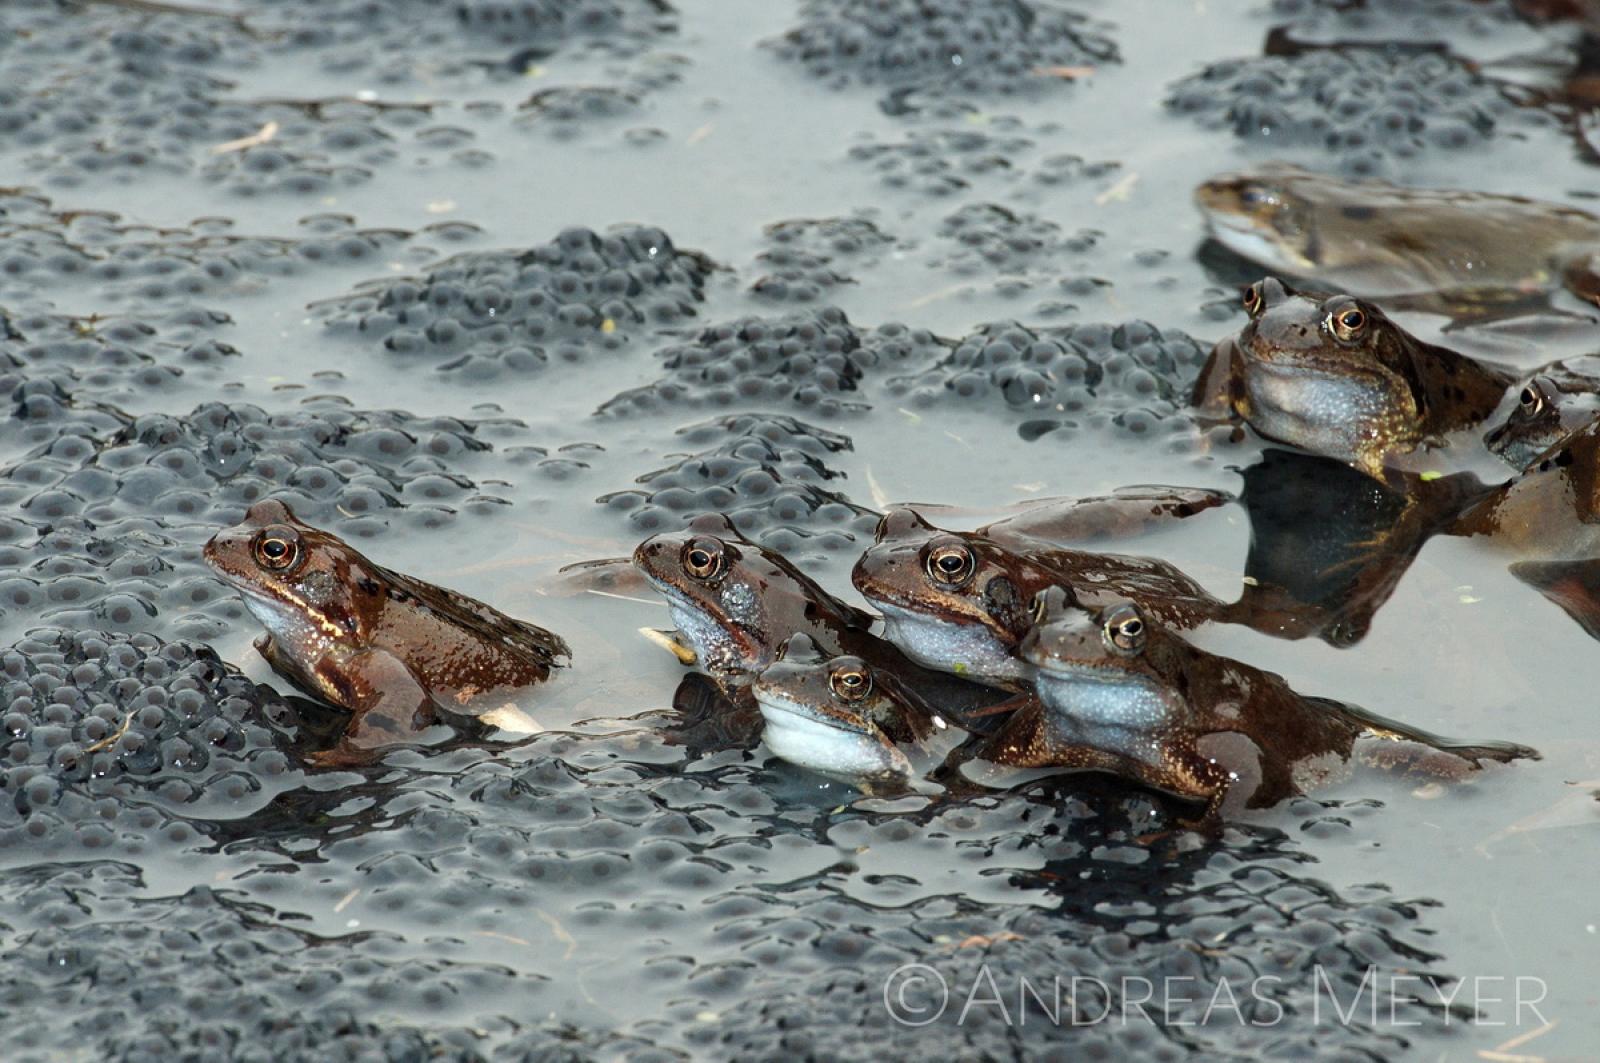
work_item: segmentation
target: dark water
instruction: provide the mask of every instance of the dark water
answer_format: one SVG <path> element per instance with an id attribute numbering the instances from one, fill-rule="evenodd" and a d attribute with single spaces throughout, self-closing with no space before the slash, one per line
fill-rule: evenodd
<path id="1" fill-rule="evenodd" d="M 667 621 L 656 603 L 584 593 L 556 575 L 563 564 L 626 553 L 645 533 L 721 508 L 841 592 L 874 508 L 905 499 L 981 508 L 1149 482 L 1240 489 L 1260 445 L 1201 446 L 1180 407 L 1208 344 L 1238 326 L 1231 274 L 1206 270 L 1190 189 L 1210 174 L 1263 158 L 1584 204 L 1597 173 L 1561 112 L 1514 105 L 1505 85 L 1541 85 L 1573 55 L 1567 30 L 1529 27 L 1498 4 L 1133 3 L 996 7 L 946 24 L 970 61 L 954 83 L 906 4 L 277 2 L 217 9 L 13 1 L 1 10 L 0 243 L 0 344 L 14 407 L 1 432 L 0 583 L 8 737 L 0 833 L 0 983 L 11 1058 L 316 1058 L 990 1055 L 1042 1052 L 1460 1058 L 1535 1034 L 1507 1051 L 1554 1059 L 1594 1054 L 1596 704 L 1600 655 L 1580 626 L 1470 543 L 1432 539 L 1356 646 L 1215 630 L 1204 645 L 1287 675 L 1298 690 L 1353 701 L 1434 731 L 1528 742 L 1546 757 L 1446 790 L 1371 773 L 1237 824 L 1218 847 L 1135 842 L 1156 807 L 1107 783 L 1043 783 L 973 802 L 877 802 L 737 749 L 689 759 L 670 728 L 678 665 L 635 633 Z M 318 715 L 231 673 L 284 690 L 249 646 L 259 628 L 198 563 L 198 544 L 269 492 L 383 561 L 561 631 L 577 662 L 530 706 L 546 735 L 396 754 L 374 775 L 304 773 L 298 757 Z M 1037 380 L 951 372 L 941 360 L 1067 326 L 1096 383 L 1034 403 Z M 1238 596 L 1251 530 L 1236 507 L 1138 540 L 1230 600 Z M 1580 303 L 1559 301 L 1568 314 L 1450 331 L 1452 346 L 1526 366 L 1596 348 Z M 929 1026 L 896 1023 L 891 1002 L 906 963 L 937 971 L 951 1002 Z M 1019 1009 L 1019 987 L 1077 978 L 1079 1021 Z M 1411 314 L 1406 326 L 1437 339 L 1446 322 Z M 136 739 L 92 749 L 126 719 Z"/>

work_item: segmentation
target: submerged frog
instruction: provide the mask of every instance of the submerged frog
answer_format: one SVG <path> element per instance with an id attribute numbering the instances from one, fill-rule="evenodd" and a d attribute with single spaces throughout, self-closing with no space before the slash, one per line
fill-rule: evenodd
<path id="1" fill-rule="evenodd" d="M 953 533 L 932 526 L 911 509 L 893 509 L 880 520 L 874 545 L 865 552 L 852 571 L 852 583 L 884 617 L 886 637 L 920 664 L 1016 691 L 1027 684 L 1032 670 L 1014 654 L 1032 623 L 1029 602 L 1039 589 L 1060 584 L 1069 585 L 1087 608 L 1109 597 L 1131 597 L 1168 623 L 1186 626 L 1221 616 L 1227 607 L 1166 562 L 1146 558 L 1090 553 L 1043 547 L 1026 551 L 1011 549 L 980 533 Z"/>
<path id="2" fill-rule="evenodd" d="M 1112 603 L 1086 613 L 1062 587 L 1042 591 L 1031 604 L 1036 621 L 1020 653 L 1035 668 L 1039 707 L 1012 715 L 1003 729 L 986 742 L 984 758 L 1020 767 L 1061 767 L 1113 771 L 1156 789 L 1205 804 L 1198 825 L 1215 830 L 1229 789 L 1254 777 L 1246 807 L 1265 807 L 1305 791 L 1340 773 L 1354 754 L 1373 752 L 1377 759 L 1455 778 L 1487 762 L 1537 757 L 1532 749 L 1507 743 L 1462 744 L 1405 727 L 1343 703 L 1296 694 L 1280 676 L 1200 650 L 1162 627 L 1132 602 Z M 1357 743 L 1385 743 L 1382 755 Z"/>
<path id="3" fill-rule="evenodd" d="M 1484 436 L 1488 448 L 1519 470 L 1525 468 L 1564 437 L 1600 414 L 1600 358 L 1580 359 L 1581 364 L 1559 363 L 1545 368 L 1525 382 L 1519 392 L 1517 405 L 1503 422 Z"/>
<path id="4" fill-rule="evenodd" d="M 743 538 L 725 516 L 700 517 L 686 531 L 657 534 L 635 550 L 634 562 L 650 584 L 667 600 L 672 618 L 697 663 L 737 700 L 742 698 L 750 683 L 776 660 L 783 647 L 796 635 L 806 635 L 825 656 L 854 655 L 887 672 L 955 716 L 997 700 L 991 690 L 919 667 L 892 644 L 874 634 L 872 615 L 834 597 L 778 554 Z"/>
<path id="5" fill-rule="evenodd" d="M 1197 382 L 1193 400 L 1203 410 L 1220 413 L 1226 410 L 1248 422 L 1262 436 L 1352 464 L 1373 476 L 1381 476 L 1386 458 L 1480 423 L 1494 413 L 1514 378 L 1509 371 L 1418 340 L 1394 323 L 1376 305 L 1347 295 L 1313 296 L 1294 292 L 1272 277 L 1247 287 L 1242 300 L 1251 319 L 1237 335 L 1218 344 Z"/>
<path id="6" fill-rule="evenodd" d="M 784 760 L 823 775 L 888 790 L 907 787 L 915 771 L 904 747 L 913 747 L 949 726 L 936 709 L 903 685 L 893 673 L 879 670 L 857 656 L 826 657 L 808 637 L 800 635 L 790 642 L 781 659 L 762 672 L 752 690 L 765 721 L 764 740 L 770 751 Z"/>
<path id="7" fill-rule="evenodd" d="M 1521 473 L 1465 510 L 1449 529 L 1452 534 L 1484 538 L 1495 548 L 1529 560 L 1582 560 L 1600 557 L 1600 419 L 1594 420 L 1563 437 L 1557 444 L 1535 458 Z"/>
<path id="8" fill-rule="evenodd" d="M 1278 163 L 1247 172 L 1221 175 L 1200 185 L 1194 196 L 1214 238 L 1232 251 L 1272 271 L 1305 278 L 1370 297 L 1416 295 L 1417 306 L 1505 301 L 1566 287 L 1586 301 L 1600 303 L 1600 217 L 1571 207 L 1517 197 L 1465 191 L 1412 189 L 1374 180 L 1346 181 Z"/>
<path id="9" fill-rule="evenodd" d="M 1145 485 L 1118 489 L 1110 495 L 1032 499 L 1000 508 L 1006 515 L 979 528 L 977 533 L 1017 549 L 1095 543 L 1123 539 L 1171 527 L 1175 522 L 1188 520 L 1239 501 L 1234 494 L 1217 489 L 1174 486 Z M 907 508 L 935 521 L 947 515 L 959 517 L 977 513 L 996 513 L 995 509 L 976 510 L 972 508 L 918 503 Z"/>
<path id="10" fill-rule="evenodd" d="M 560 636 L 511 618 L 478 601 L 376 565 L 336 536 L 302 523 L 285 503 L 269 500 L 253 504 L 240 524 L 218 532 L 204 547 L 205 560 L 241 597 L 268 632 L 255 646 L 275 670 L 306 691 L 354 714 L 340 747 L 319 759 L 332 763 L 412 737 L 441 713 L 470 717 L 511 705 L 520 691 L 547 678 L 570 652 Z"/>

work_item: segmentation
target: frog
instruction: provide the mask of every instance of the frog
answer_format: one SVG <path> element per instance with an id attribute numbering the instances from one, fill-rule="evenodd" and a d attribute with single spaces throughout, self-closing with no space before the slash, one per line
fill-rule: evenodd
<path id="1" fill-rule="evenodd" d="M 519 695 L 570 661 L 570 649 L 560 636 L 459 593 L 380 566 L 334 534 L 302 522 L 286 502 L 268 498 L 250 506 L 239 524 L 218 531 L 205 545 L 202 556 L 223 581 L 238 592 L 250 613 L 268 630 L 254 644 L 273 670 L 307 693 L 353 715 L 338 745 L 315 756 L 325 764 L 356 763 L 387 747 L 415 740 L 428 725 L 514 706 Z"/>
<path id="2" fill-rule="evenodd" d="M 1082 545 L 1124 540 L 1153 532 L 1167 530 L 1180 521 L 1193 521 L 1205 513 L 1238 503 L 1235 493 L 1215 488 L 1160 485 L 1139 485 L 1120 488 L 1107 495 L 1035 498 L 983 510 L 942 504 L 915 503 L 907 506 L 931 521 L 974 514 L 1000 512 L 1006 515 L 977 528 L 979 533 L 1004 544 L 1024 548 L 1039 545 Z"/>
<path id="3" fill-rule="evenodd" d="M 1014 549 L 978 532 L 952 532 L 934 526 L 909 506 L 888 509 L 877 525 L 875 544 L 865 551 L 852 570 L 852 584 L 883 617 L 886 637 L 918 663 L 1016 693 L 1027 688 L 1032 670 L 1014 653 L 1030 627 L 1029 601 L 1039 589 L 1066 582 L 1087 607 L 1110 595 L 1131 595 L 1168 622 L 1188 626 L 1225 616 L 1227 607 L 1167 562 L 1134 556 L 1083 552 L 1013 541 Z"/>
<path id="4" fill-rule="evenodd" d="M 834 596 L 781 555 L 744 537 L 725 514 L 698 516 L 686 529 L 655 534 L 637 546 L 632 559 L 646 581 L 665 599 L 686 651 L 681 658 L 705 671 L 738 708 L 752 708 L 751 683 L 776 661 L 783 647 L 797 634 L 805 635 L 828 657 L 847 655 L 863 659 L 957 717 L 999 700 L 984 687 L 922 667 L 875 632 L 875 616 Z"/>
<path id="5" fill-rule="evenodd" d="M 1475 540 L 1495 550 L 1528 561 L 1578 561 L 1600 557 L 1600 417 L 1575 429 L 1530 462 L 1526 468 L 1467 507 L 1446 530 L 1451 534 Z"/>
<path id="6" fill-rule="evenodd" d="M 1262 437 L 1345 462 L 1380 480 L 1390 459 L 1425 445 L 1443 445 L 1450 433 L 1480 425 L 1497 410 L 1515 378 L 1513 371 L 1419 340 L 1392 321 L 1375 303 L 1345 294 L 1319 295 L 1295 291 L 1273 276 L 1246 287 L 1241 300 L 1250 319 L 1236 336 L 1218 342 L 1195 385 L 1192 400 L 1202 414 L 1230 414 L 1245 421 Z"/>
<path id="7" fill-rule="evenodd" d="M 1523 469 L 1568 434 L 1600 414 L 1600 356 L 1590 356 L 1544 367 L 1526 379 L 1518 390 L 1517 403 L 1505 418 L 1484 436 L 1487 448 L 1518 470 Z"/>
<path id="8" fill-rule="evenodd" d="M 1475 191 L 1407 188 L 1378 180 L 1348 181 L 1277 162 L 1246 171 L 1219 175 L 1201 184 L 1193 195 L 1212 236 L 1231 251 L 1272 272 L 1310 279 L 1370 298 L 1388 297 L 1412 309 L 1443 309 L 1455 316 L 1502 316 L 1517 313 L 1516 306 L 1563 287 L 1581 299 L 1600 306 L 1600 216 L 1570 206 Z"/>
<path id="9" fill-rule="evenodd" d="M 916 772 L 906 750 L 951 727 L 939 711 L 903 684 L 892 672 L 877 668 L 855 655 L 826 656 L 810 637 L 799 633 L 786 645 L 779 659 L 763 671 L 753 684 L 753 693 L 765 722 L 763 737 L 767 748 L 779 758 L 821 775 L 846 781 L 878 794 L 893 793 L 910 789 Z"/>
<path id="10" fill-rule="evenodd" d="M 1265 808 L 1342 776 L 1355 756 L 1457 780 L 1486 764 L 1539 757 L 1531 748 L 1508 742 L 1459 742 L 1400 724 L 1346 703 L 1296 693 L 1281 676 L 1201 650 L 1165 627 L 1131 600 L 1109 601 L 1085 611 L 1066 587 L 1050 587 L 1040 591 L 1029 605 L 1035 621 L 1018 652 L 1034 668 L 1038 705 L 1031 711 L 1012 713 L 1004 727 L 985 741 L 982 758 L 1017 767 L 1052 767 L 1109 771 L 1203 806 L 1201 814 L 1184 825 L 1210 833 L 1220 829 L 1225 799 L 1236 785 L 1247 784 L 1246 808 Z"/>

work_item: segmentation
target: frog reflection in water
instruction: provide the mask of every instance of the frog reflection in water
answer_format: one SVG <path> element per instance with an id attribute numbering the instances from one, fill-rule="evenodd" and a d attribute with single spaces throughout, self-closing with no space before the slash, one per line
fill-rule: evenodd
<path id="1" fill-rule="evenodd" d="M 1012 549 L 981 533 L 955 533 L 936 528 L 911 509 L 893 509 L 880 520 L 875 544 L 865 552 L 851 572 L 854 585 L 884 616 L 886 637 L 920 664 L 1014 691 L 1025 688 L 1032 671 L 1014 655 L 1032 623 L 1029 602 L 1040 588 L 1066 583 L 1087 606 L 1114 597 L 1131 597 L 1167 623 L 1186 627 L 1216 617 L 1226 607 L 1178 570 L 1160 560 L 1050 548 Z"/>
<path id="2" fill-rule="evenodd" d="M 826 658 L 806 635 L 797 635 L 785 649 L 781 659 L 764 670 L 752 688 L 765 722 L 764 742 L 775 755 L 802 768 L 885 792 L 904 789 L 913 776 L 913 764 L 902 747 L 915 746 L 948 726 L 938 711 L 900 682 L 893 673 L 876 669 L 861 658 L 849 655 Z"/>
<path id="3" fill-rule="evenodd" d="M 1378 307 L 1346 295 L 1314 296 L 1294 292 L 1272 277 L 1247 287 L 1242 300 L 1251 319 L 1237 335 L 1218 344 L 1198 379 L 1192 401 L 1205 412 L 1240 416 L 1264 437 L 1353 464 L 1369 474 L 1380 478 L 1387 458 L 1481 423 L 1496 409 L 1514 378 L 1510 372 L 1416 339 L 1387 318 Z"/>
<path id="4" fill-rule="evenodd" d="M 1505 308 L 1537 294 L 1546 305 L 1548 293 L 1563 286 L 1589 302 L 1600 302 L 1600 217 L 1567 206 L 1479 192 L 1406 188 L 1379 181 L 1344 181 L 1280 163 L 1247 172 L 1221 175 L 1199 186 L 1194 196 L 1214 238 L 1232 251 L 1270 271 L 1305 278 L 1370 297 L 1390 297 L 1391 305 L 1444 310 L 1458 316 L 1512 312 Z"/>
<path id="5" fill-rule="evenodd" d="M 511 618 L 476 600 L 376 565 L 336 536 L 302 523 L 285 503 L 269 500 L 253 504 L 240 524 L 217 533 L 205 546 L 204 559 L 233 588 L 268 632 L 255 645 L 275 670 L 306 691 L 355 714 L 341 744 L 318 758 L 325 763 L 353 762 L 383 746 L 412 739 L 439 715 L 474 716 L 513 705 L 518 692 L 545 679 L 569 652 L 560 636 Z"/>
<path id="6" fill-rule="evenodd" d="M 748 703 L 749 684 L 776 660 L 782 648 L 797 634 L 807 635 L 824 656 L 857 656 L 878 669 L 891 673 L 956 716 L 999 700 L 992 690 L 919 667 L 892 644 L 872 633 L 873 616 L 837 599 L 779 555 L 743 538 L 725 516 L 710 515 L 697 519 L 686 532 L 661 533 L 643 542 L 634 552 L 634 563 L 651 585 L 667 600 L 672 618 L 695 661 L 736 704 Z"/>
<path id="7" fill-rule="evenodd" d="M 1199 650 L 1157 624 L 1132 602 L 1111 603 L 1089 612 L 1078 607 L 1062 587 L 1040 592 L 1033 603 L 1036 624 L 1021 646 L 1021 656 L 1035 668 L 1039 706 L 1015 713 L 981 750 L 984 759 L 1020 767 L 1058 767 L 1112 771 L 1159 790 L 1205 803 L 1198 825 L 1215 829 L 1231 786 L 1254 775 L 1247 807 L 1267 807 L 1340 774 L 1353 755 L 1371 752 L 1377 760 L 1455 778 L 1486 762 L 1538 756 L 1528 748 L 1504 743 L 1460 744 L 1396 724 L 1342 703 L 1298 695 L 1277 675 Z"/>

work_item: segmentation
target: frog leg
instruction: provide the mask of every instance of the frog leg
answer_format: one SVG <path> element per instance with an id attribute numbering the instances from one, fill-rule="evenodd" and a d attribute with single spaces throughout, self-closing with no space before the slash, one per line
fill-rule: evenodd
<path id="1" fill-rule="evenodd" d="M 1600 305 L 1600 253 L 1580 256 L 1566 263 L 1563 268 L 1563 279 L 1568 289 L 1580 298 L 1595 305 Z"/>
<path id="2" fill-rule="evenodd" d="M 1171 745 L 1161 751 L 1161 765 L 1148 765 L 1138 761 L 1140 779 L 1152 788 L 1206 802 L 1200 815 L 1192 819 L 1179 819 L 1180 826 L 1211 836 L 1220 835 L 1222 827 L 1221 809 L 1228 792 L 1231 780 L 1228 772 L 1213 761 L 1203 756 L 1189 744 Z"/>
<path id="3" fill-rule="evenodd" d="M 347 655 L 326 657 L 317 665 L 316 678 L 330 690 L 338 691 L 340 702 L 354 714 L 341 740 L 332 749 L 312 755 L 311 761 L 326 766 L 344 766 L 371 761 L 381 749 L 413 740 L 431 720 L 433 699 L 406 663 L 386 650 L 362 650 Z"/>
<path id="4" fill-rule="evenodd" d="M 1169 745 L 1161 749 L 1159 764 L 1109 751 L 1055 734 L 1046 708 L 1036 701 L 1015 712 L 1005 726 L 980 747 L 980 755 L 990 760 L 1021 768 L 1056 768 L 1102 772 L 1133 780 L 1151 789 L 1207 803 L 1197 819 L 1179 821 L 1184 827 L 1213 835 L 1220 833 L 1222 805 L 1230 780 L 1226 771 L 1190 747 Z"/>

